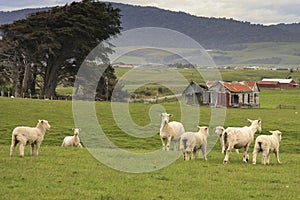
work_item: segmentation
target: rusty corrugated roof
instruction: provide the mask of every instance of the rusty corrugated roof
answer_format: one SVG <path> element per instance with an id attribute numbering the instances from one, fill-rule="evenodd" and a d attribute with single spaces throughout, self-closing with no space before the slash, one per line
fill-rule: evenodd
<path id="1" fill-rule="evenodd" d="M 252 88 L 255 86 L 256 82 L 257 81 L 244 81 L 241 83 L 243 83 L 248 86 Z"/>
<path id="2" fill-rule="evenodd" d="M 240 82 L 235 82 L 231 83 L 227 82 L 222 82 L 222 83 L 224 86 L 225 87 L 230 91 L 235 93 L 244 92 L 250 92 L 252 91 L 251 87 L 248 86 Z"/>

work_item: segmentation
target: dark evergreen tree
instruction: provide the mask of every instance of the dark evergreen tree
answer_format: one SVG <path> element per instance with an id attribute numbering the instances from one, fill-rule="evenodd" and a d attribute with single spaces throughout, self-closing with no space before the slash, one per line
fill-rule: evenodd
<path id="1" fill-rule="evenodd" d="M 80 2 L 74 2 L 69 5 L 61 7 L 55 7 L 50 10 L 31 14 L 25 19 L 17 21 L 11 24 L 0 26 L 4 33 L 3 41 L 14 41 L 15 45 L 6 49 L 16 49 L 20 52 L 14 56 L 23 62 L 21 69 L 15 70 L 21 72 L 15 75 L 22 84 L 15 84 L 21 86 L 20 93 L 34 88 L 34 83 L 38 84 L 41 88 L 42 94 L 47 97 L 56 96 L 55 91 L 58 84 L 62 83 L 69 84 L 74 78 L 81 64 L 90 51 L 105 40 L 120 33 L 121 26 L 119 10 L 112 7 L 111 4 L 92 0 L 84 0 Z M 111 67 L 106 69 L 110 71 L 106 75 L 110 82 L 114 82 L 115 77 Z M 1 41 L 0 46 L 5 44 Z M 107 57 L 106 52 L 102 55 Z M 40 78 L 42 81 L 36 80 Z M 16 67 L 14 60 L 14 67 Z"/>

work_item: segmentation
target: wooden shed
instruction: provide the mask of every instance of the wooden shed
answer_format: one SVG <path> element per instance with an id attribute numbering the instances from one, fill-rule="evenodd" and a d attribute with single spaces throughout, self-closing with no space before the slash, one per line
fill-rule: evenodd
<path id="1" fill-rule="evenodd" d="M 207 89 L 205 86 L 202 86 L 198 84 L 193 81 L 191 81 L 189 85 L 187 87 L 182 93 L 182 94 L 187 100 L 187 105 L 204 105 L 209 103 L 209 97 Z"/>
<path id="2" fill-rule="evenodd" d="M 259 89 L 256 83 L 257 82 L 251 81 L 233 82 L 229 82 L 217 81 L 213 85 L 212 82 L 207 83 L 209 86 L 208 90 L 209 96 L 209 105 L 213 107 L 259 107 Z"/>

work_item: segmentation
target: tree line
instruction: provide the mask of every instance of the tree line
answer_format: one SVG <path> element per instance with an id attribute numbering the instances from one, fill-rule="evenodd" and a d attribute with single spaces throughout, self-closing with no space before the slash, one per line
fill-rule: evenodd
<path id="1" fill-rule="evenodd" d="M 38 93 L 48 98 L 57 96 L 55 90 L 58 85 L 73 86 L 76 75 L 81 64 L 89 53 L 93 49 L 104 41 L 120 33 L 121 28 L 120 11 L 118 8 L 114 8 L 110 3 L 105 3 L 93 0 L 83 0 L 80 2 L 74 2 L 61 7 L 54 7 L 49 10 L 33 13 L 24 19 L 0 26 L 0 32 L 2 32 L 2 38 L 0 42 L 0 86 L 12 89 L 11 95 L 20 96 L 23 94 L 29 94 L 34 95 Z M 99 81 L 97 89 L 97 94 L 98 98 L 108 98 L 111 94 L 116 81 L 116 77 L 114 73 L 114 69 L 109 65 Z M 107 62 L 108 54 L 112 52 L 111 46 L 107 46 L 99 57 L 103 62 Z M 105 67 L 100 65 L 96 67 Z"/>

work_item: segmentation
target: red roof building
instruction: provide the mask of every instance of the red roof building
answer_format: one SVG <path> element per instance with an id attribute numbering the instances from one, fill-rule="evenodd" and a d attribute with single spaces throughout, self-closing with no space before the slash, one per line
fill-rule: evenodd
<path id="1" fill-rule="evenodd" d="M 265 79 L 267 78 L 263 79 L 257 83 L 260 88 L 268 88 L 281 89 L 294 88 L 298 85 L 296 83 L 293 79 Z"/>
<path id="2" fill-rule="evenodd" d="M 210 98 L 210 105 L 213 107 L 259 107 L 259 88 L 256 83 L 255 81 L 230 82 L 217 81 L 214 85 L 210 83 L 212 83 L 213 82 L 208 82 L 209 85 L 207 85 Z"/>

